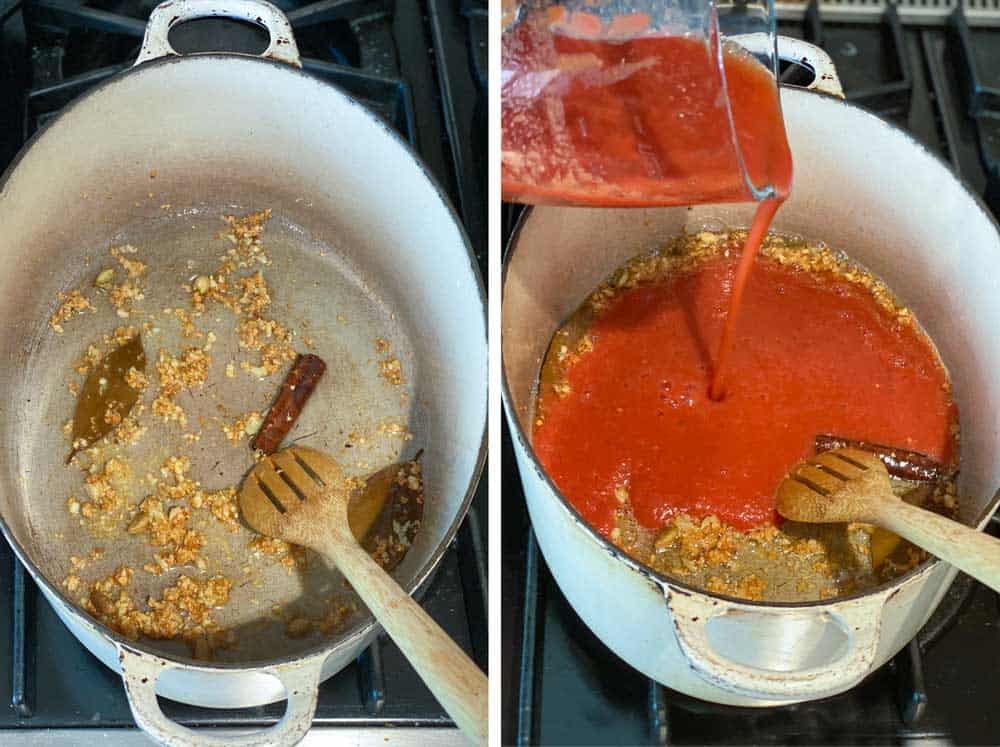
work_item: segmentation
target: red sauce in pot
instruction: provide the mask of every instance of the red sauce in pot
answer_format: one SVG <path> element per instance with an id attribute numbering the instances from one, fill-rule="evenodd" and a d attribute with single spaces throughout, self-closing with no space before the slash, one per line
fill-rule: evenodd
<path id="1" fill-rule="evenodd" d="M 615 487 L 626 483 L 636 519 L 646 528 L 660 528 L 675 514 L 714 515 L 740 529 L 777 521 L 773 494 L 790 466 L 811 453 L 815 435 L 822 433 L 895 445 L 950 463 L 955 449 L 952 425 L 958 421 L 946 374 L 931 343 L 915 324 L 897 322 L 864 288 L 831 275 L 811 273 L 761 257 L 753 261 L 753 277 L 742 295 L 739 324 L 734 328 L 725 397 L 717 401 L 709 397 L 714 352 L 719 349 L 738 260 L 718 257 L 690 271 L 620 292 L 588 328 L 594 348 L 567 368 L 568 395 L 542 394 L 543 423 L 536 427 L 532 442 L 543 465 L 564 494 L 592 525 L 607 535 L 613 527 L 616 507 Z"/>

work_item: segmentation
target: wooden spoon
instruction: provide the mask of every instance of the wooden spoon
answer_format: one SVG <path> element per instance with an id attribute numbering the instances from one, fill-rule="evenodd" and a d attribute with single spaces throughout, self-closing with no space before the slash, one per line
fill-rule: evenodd
<path id="1" fill-rule="evenodd" d="M 487 678 L 466 655 L 433 620 L 358 543 L 349 525 L 347 510 L 353 487 L 337 463 L 326 454 L 306 447 L 294 446 L 262 459 L 246 478 L 239 494 L 240 509 L 249 525 L 262 534 L 313 549 L 337 566 L 461 730 L 475 743 L 486 744 L 488 740 L 488 703 Z"/>
<path id="2" fill-rule="evenodd" d="M 1000 540 L 934 513 L 902 501 L 893 494 L 887 470 L 878 457 L 871 453 L 855 449 L 843 448 L 826 452 L 800 462 L 779 487 L 777 494 L 777 509 L 784 517 L 796 521 L 814 523 L 849 522 L 859 521 L 878 525 L 895 533 L 964 571 L 995 590 L 1000 591 Z"/>

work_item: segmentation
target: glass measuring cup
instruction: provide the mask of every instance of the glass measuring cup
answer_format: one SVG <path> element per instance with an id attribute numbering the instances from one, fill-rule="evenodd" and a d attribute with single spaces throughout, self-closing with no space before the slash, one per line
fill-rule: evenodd
<path id="1" fill-rule="evenodd" d="M 721 1 L 699 0 L 509 0 L 503 4 L 502 73 L 502 178 L 504 199 L 535 204 L 626 205 L 664 205 L 761 200 L 786 195 L 791 185 L 791 160 L 779 105 L 774 0 Z"/>

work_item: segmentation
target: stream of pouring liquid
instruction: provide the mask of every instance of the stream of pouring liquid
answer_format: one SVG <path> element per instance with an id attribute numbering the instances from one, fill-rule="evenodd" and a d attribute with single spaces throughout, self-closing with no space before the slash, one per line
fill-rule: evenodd
<path id="1" fill-rule="evenodd" d="M 767 234 L 774 216 L 783 202 L 783 197 L 761 201 L 758 206 L 744 245 L 740 262 L 738 266 L 729 303 L 726 320 L 716 357 L 710 389 L 710 399 L 717 401 L 725 397 L 725 380 L 729 356 L 732 349 L 734 331 L 738 321 L 742 298 L 760 247 Z"/>
<path id="2" fill-rule="evenodd" d="M 771 184 L 775 197 L 759 202 L 733 285 L 726 322 L 713 369 L 709 395 L 714 401 L 722 398 L 740 305 L 758 250 L 791 186 L 792 164 L 774 74 L 738 45 L 724 42 L 721 51 L 723 77 L 707 40 L 684 36 L 644 36 L 622 42 L 555 34 L 542 17 L 530 17 L 502 39 L 502 181 L 504 198 L 527 203 L 636 207 L 751 201 L 747 177 L 756 185 Z"/>

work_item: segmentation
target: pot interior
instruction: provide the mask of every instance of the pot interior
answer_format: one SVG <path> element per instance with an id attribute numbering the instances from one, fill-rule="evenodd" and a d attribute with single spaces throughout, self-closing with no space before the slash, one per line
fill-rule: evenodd
<path id="1" fill-rule="evenodd" d="M 843 251 L 887 282 L 918 319 L 937 346 L 951 376 L 962 425 L 960 492 L 960 519 L 979 526 L 996 507 L 995 493 L 1000 485 L 1000 382 L 995 375 L 1000 357 L 995 331 L 1000 323 L 1000 286 L 993 268 L 1000 259 L 1000 241 L 994 221 L 942 163 L 904 133 L 872 115 L 841 101 L 798 90 L 784 89 L 782 102 L 796 170 L 790 200 L 779 210 L 772 230 L 795 234 Z M 530 438 L 536 382 L 541 363 L 555 330 L 610 273 L 629 258 L 659 246 L 684 231 L 749 227 L 754 204 L 655 209 L 534 208 L 525 216 L 508 250 L 502 317 L 504 375 L 510 406 L 526 439 Z"/>
<path id="2" fill-rule="evenodd" d="M 464 514 L 481 461 L 486 412 L 486 346 L 483 301 L 477 271 L 454 215 L 420 164 L 373 115 L 338 91 L 287 66 L 230 56 L 202 56 L 150 64 L 118 78 L 75 103 L 22 154 L 0 193 L 0 254 L 8 269 L 0 278 L 5 320 L 0 342 L 10 363 L 0 376 L 0 395 L 7 404 L 0 426 L 0 511 L 14 542 L 57 592 L 66 573 L 70 554 L 83 555 L 96 544 L 115 550 L 86 570 L 87 581 L 123 561 L 135 565 L 136 587 L 147 593 L 194 569 L 185 568 L 139 582 L 151 548 L 91 536 L 66 514 L 66 500 L 81 476 L 62 464 L 67 441 L 60 428 L 72 415 L 74 398 L 66 387 L 72 364 L 92 338 L 126 322 L 95 300 L 101 312 L 69 321 L 61 338 L 45 325 L 61 289 L 86 288 L 99 267 L 110 263 L 108 245 L 130 243 L 149 266 L 147 297 L 139 307 L 159 311 L 193 275 L 213 271 L 226 247 L 213 237 L 225 226 L 219 216 L 270 208 L 274 215 L 262 237 L 272 263 L 262 269 L 272 292 L 272 316 L 298 331 L 297 352 L 307 352 L 304 336 L 329 367 L 292 436 L 311 434 L 301 442 L 330 452 L 353 474 L 364 475 L 422 448 L 426 499 L 423 525 L 395 576 L 411 591 L 428 575 Z M 290 573 L 276 566 L 260 574 L 242 574 L 248 560 L 247 535 L 208 527 L 205 542 L 225 544 L 224 560 L 206 572 L 232 576 L 233 600 L 215 616 L 224 626 L 237 629 L 237 648 L 217 652 L 218 660 L 241 664 L 271 661 L 336 644 L 370 624 L 368 615 L 356 615 L 329 637 L 288 638 L 270 613 L 274 603 L 312 612 L 343 580 L 321 564 Z M 192 460 L 192 475 L 207 491 L 236 484 L 253 462 L 247 444 L 230 445 L 215 421 L 176 427 L 176 434 L 201 431 L 201 440 L 183 450 Z M 221 403 L 229 418 L 271 403 L 282 373 L 260 381 L 237 368 L 237 377 L 217 395 L 209 389 L 177 397 L 188 413 L 203 413 Z M 163 318 L 144 337 L 151 388 L 156 388 L 155 360 L 161 347 L 176 355 L 185 344 L 175 320 Z M 378 375 L 377 337 L 390 340 L 406 383 L 394 388 Z M 358 439 L 390 421 L 405 424 L 414 439 Z M 232 332 L 212 350 L 214 368 L 239 357 Z M 151 462 L 171 456 L 168 443 L 148 439 L 137 447 Z M 174 658 L 187 658 L 185 645 L 146 641 L 143 645 Z M 203 322 L 205 331 L 234 321 L 210 307 Z"/>

